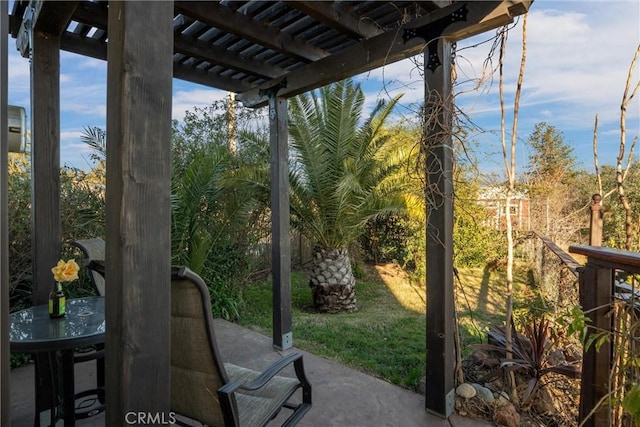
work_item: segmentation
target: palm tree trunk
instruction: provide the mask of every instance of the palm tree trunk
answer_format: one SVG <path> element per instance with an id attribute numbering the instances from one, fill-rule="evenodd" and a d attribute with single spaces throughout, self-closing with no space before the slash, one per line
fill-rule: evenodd
<path id="1" fill-rule="evenodd" d="M 346 312 L 356 312 L 355 279 L 352 272 L 350 259 L 347 248 L 331 249 L 333 248 L 315 248 L 309 286 L 313 289 L 312 290 L 314 304 L 317 310 L 321 312 L 333 313 Z"/>

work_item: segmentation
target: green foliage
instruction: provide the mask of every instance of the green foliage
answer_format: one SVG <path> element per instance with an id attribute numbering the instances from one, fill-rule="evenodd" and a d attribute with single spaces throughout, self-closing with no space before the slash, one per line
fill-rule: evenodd
<path id="1" fill-rule="evenodd" d="M 577 188 L 580 186 L 577 180 L 580 176 L 576 168 L 576 159 L 572 147 L 566 143 L 561 132 L 547 123 L 542 122 L 536 124 L 533 133 L 529 136 L 528 143 L 531 149 L 527 170 L 525 177 L 526 187 L 530 200 L 530 213 L 531 229 L 544 233 L 561 246 L 567 242 L 575 242 L 577 233 L 586 223 L 587 215 L 578 216 L 570 215 L 588 202 Z"/>
<path id="2" fill-rule="evenodd" d="M 575 305 L 566 312 L 561 314 L 558 319 L 559 325 L 565 330 L 568 336 L 572 336 L 581 343 L 585 344 L 588 330 L 588 326 L 591 320 L 584 313 L 579 305 Z"/>
<path id="3" fill-rule="evenodd" d="M 454 210 L 454 253 L 456 267 L 478 267 L 488 264 L 494 264 L 506 258 L 506 237 L 502 232 L 484 224 L 489 214 L 485 208 L 478 203 L 479 197 L 479 183 L 471 167 L 464 165 L 459 165 L 454 172 L 455 189 Z"/>
<path id="4" fill-rule="evenodd" d="M 264 177 L 269 167 L 268 145 L 259 115 L 254 110 L 239 109 L 235 119 L 235 144 L 230 143 L 228 106 L 227 102 L 219 102 L 206 109 L 197 109 L 186 113 L 183 123 L 173 122 L 172 221 L 172 263 L 188 266 L 201 275 L 209 286 L 214 314 L 229 319 L 236 318 L 242 302 L 239 286 L 253 266 L 250 250 L 269 232 L 269 224 L 262 220 L 268 207 L 269 197 L 263 190 L 269 186 Z M 259 185 L 247 176 L 260 176 Z"/>
<path id="5" fill-rule="evenodd" d="M 31 247 L 31 187 L 30 164 L 26 155 L 11 154 L 9 158 L 8 194 L 9 240 L 9 256 L 11 260 L 9 268 L 10 296 L 10 306 L 12 311 L 31 306 L 32 272 Z M 104 235 L 104 186 L 96 182 L 92 174 L 77 169 L 63 168 L 60 175 L 60 195 L 61 225 L 63 242 L 68 242 L 74 239 Z M 91 288 L 89 278 L 84 276 L 72 286 L 70 296 L 85 295 Z M 61 256 L 68 258 L 76 255 L 64 244 Z"/>
<path id="6" fill-rule="evenodd" d="M 480 215 L 474 216 L 461 214 L 454 217 L 454 247 L 455 261 L 456 265 L 463 267 L 478 267 L 490 263 L 495 263 L 506 257 L 506 240 L 504 234 L 496 230 L 491 229 L 479 223 Z"/>
<path id="7" fill-rule="evenodd" d="M 354 314 L 320 315 L 307 309 L 313 304 L 308 288 L 306 275 L 301 272 L 292 272 L 292 309 L 295 346 L 324 357 L 329 357 L 370 374 L 411 389 L 417 389 L 420 378 L 424 375 L 426 344 L 424 337 L 425 325 L 424 313 L 418 313 L 403 307 L 379 280 L 370 276 L 358 284 L 359 311 Z M 268 334 L 272 327 L 272 290 L 270 280 L 262 283 L 246 286 L 243 291 L 243 298 L 246 303 L 241 312 L 239 323 Z"/>
<path id="8" fill-rule="evenodd" d="M 30 166 L 27 156 L 23 154 L 9 153 L 8 176 L 8 212 L 9 260 L 9 284 L 10 306 L 12 311 L 21 309 L 31 305 L 32 264 L 31 259 L 31 201 L 30 197 L 31 191 Z"/>
<path id="9" fill-rule="evenodd" d="M 640 384 L 633 384 L 630 389 L 626 394 L 624 398 L 622 403 L 624 410 L 628 413 L 634 418 L 636 425 L 640 424 Z"/>
<path id="10" fill-rule="evenodd" d="M 528 173 L 533 182 L 547 189 L 551 188 L 561 182 L 565 182 L 574 173 L 576 161 L 573 148 L 566 143 L 561 132 L 554 127 L 544 122 L 540 122 L 535 125 L 534 130 L 528 139 L 528 143 L 532 150 L 529 159 Z"/>
<path id="11" fill-rule="evenodd" d="M 407 246 L 408 234 L 405 226 L 406 216 L 394 215 L 390 215 L 382 217 L 378 217 L 368 222 L 360 239 L 365 261 L 374 263 L 391 262 L 403 263 L 407 256 Z"/>
<path id="12" fill-rule="evenodd" d="M 31 361 L 31 354 L 27 353 L 19 353 L 11 352 L 10 355 L 10 367 L 11 369 L 25 365 Z"/>
<path id="13" fill-rule="evenodd" d="M 364 102 L 364 94 L 359 85 L 348 80 L 327 86 L 309 94 L 300 95 L 290 101 L 289 127 L 291 139 L 291 166 L 290 171 L 292 223 L 315 244 L 327 248 L 343 248 L 358 239 L 365 224 L 375 218 L 401 211 L 405 208 L 401 195 L 403 182 L 392 179 L 395 172 L 402 166 L 403 156 L 389 144 L 390 137 L 382 131 L 384 123 L 397 102 L 398 97 L 387 103 L 379 101 L 366 121 L 360 123 Z"/>

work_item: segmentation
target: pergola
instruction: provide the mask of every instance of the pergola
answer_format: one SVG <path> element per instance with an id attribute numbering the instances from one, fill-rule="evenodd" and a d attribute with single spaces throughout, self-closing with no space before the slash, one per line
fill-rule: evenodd
<path id="1" fill-rule="evenodd" d="M 246 107 L 269 107 L 273 233 L 273 345 L 281 350 L 291 346 L 289 214 L 287 166 L 287 98 L 418 54 L 425 54 L 425 107 L 439 116 L 425 131 L 426 172 L 429 176 L 427 236 L 427 375 L 426 410 L 446 417 L 452 412 L 454 395 L 452 147 L 451 135 L 445 128 L 451 117 L 451 43 L 505 25 L 530 8 L 531 0 L 487 1 L 174 1 L 68 1 L 16 0 L 10 15 L 6 1 L 0 4 L 0 64 L 7 64 L 7 33 L 14 37 L 22 56 L 31 60 L 33 303 L 44 304 L 53 279 L 49 270 L 60 257 L 60 49 L 107 61 L 107 120 L 106 269 L 107 285 L 106 308 L 107 424 L 118 426 L 128 411 L 168 412 L 170 403 L 170 160 L 172 77 L 233 92 Z M 2 147 L 1 249 L 2 295 L 0 426 L 9 426 L 8 262 L 7 251 L 7 68 L 0 66 L 0 123 Z"/>

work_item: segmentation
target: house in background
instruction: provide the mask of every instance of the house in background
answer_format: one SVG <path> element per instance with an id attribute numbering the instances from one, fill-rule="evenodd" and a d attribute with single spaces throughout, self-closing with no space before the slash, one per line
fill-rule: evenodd
<path id="1" fill-rule="evenodd" d="M 506 230 L 506 214 L 507 200 L 505 188 L 492 186 L 480 188 L 478 198 L 478 203 L 485 208 L 487 215 L 483 221 L 483 225 L 500 230 Z M 512 196 L 510 204 L 511 222 L 514 230 L 525 231 L 530 230 L 530 201 L 526 191 L 515 191 Z"/>

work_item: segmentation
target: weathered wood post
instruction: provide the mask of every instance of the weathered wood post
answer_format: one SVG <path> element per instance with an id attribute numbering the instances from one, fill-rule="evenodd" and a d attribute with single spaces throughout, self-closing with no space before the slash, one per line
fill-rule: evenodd
<path id="1" fill-rule="evenodd" d="M 602 246 L 603 222 L 603 215 L 602 196 L 599 194 L 594 194 L 592 197 L 592 202 L 590 213 L 591 213 L 590 220 L 590 231 L 589 246 Z"/>
<path id="2" fill-rule="evenodd" d="M 31 151 L 32 251 L 33 272 L 32 299 L 34 305 L 45 304 L 48 300 L 48 295 L 54 283 L 51 269 L 60 258 L 61 246 L 60 189 L 60 36 L 36 31 L 35 24 L 30 33 L 31 59 L 31 113 L 32 144 Z M 39 417 L 41 411 L 50 406 L 51 400 L 56 398 L 50 392 L 51 365 L 45 353 L 34 354 L 36 389 L 48 391 L 36 393 L 36 412 Z"/>
<path id="3" fill-rule="evenodd" d="M 612 332 L 612 318 L 609 314 L 612 300 L 614 279 L 614 268 L 606 255 L 598 252 L 599 248 L 593 247 L 573 247 L 569 247 L 569 252 L 588 256 L 587 263 L 579 272 L 579 286 L 580 304 L 587 317 L 591 320 L 586 340 L 600 332 Z M 581 388 L 579 414 L 579 420 L 585 420 L 603 397 L 607 396 L 612 357 L 612 345 L 610 339 L 597 350 L 594 343 L 583 352 L 583 361 L 581 379 Z M 608 417 L 609 409 L 606 401 L 582 426 L 587 427 L 596 427 L 609 425 Z"/>
<path id="4" fill-rule="evenodd" d="M 107 125 L 106 259 L 106 371 L 106 426 L 125 426 L 127 413 L 142 413 L 167 419 L 170 406 L 171 324 L 171 238 L 170 233 L 171 129 L 173 54 L 173 2 L 111 1 L 108 10 Z"/>

